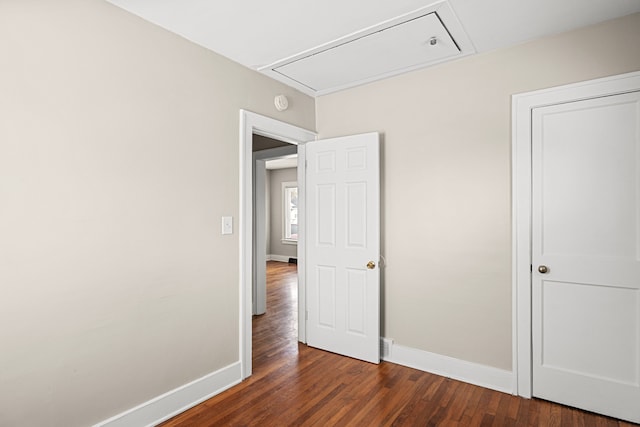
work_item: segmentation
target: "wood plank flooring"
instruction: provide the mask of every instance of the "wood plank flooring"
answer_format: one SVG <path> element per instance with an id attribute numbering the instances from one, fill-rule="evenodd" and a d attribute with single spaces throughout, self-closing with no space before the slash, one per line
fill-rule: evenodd
<path id="1" fill-rule="evenodd" d="M 267 313 L 253 318 L 253 375 L 242 383 L 163 423 L 163 427 L 210 426 L 498 426 L 543 426 L 628 427 L 636 425 L 537 399 L 525 399 L 386 362 L 374 365 L 308 347 L 297 342 L 297 289 L 296 266 L 292 264 L 268 262 Z"/>

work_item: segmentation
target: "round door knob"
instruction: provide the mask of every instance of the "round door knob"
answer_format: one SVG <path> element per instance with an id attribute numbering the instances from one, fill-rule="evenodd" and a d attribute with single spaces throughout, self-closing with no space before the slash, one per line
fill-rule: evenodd
<path id="1" fill-rule="evenodd" d="M 538 268 L 539 273 L 545 274 L 548 273 L 549 270 L 547 266 L 543 265 L 540 265 Z"/>
<path id="2" fill-rule="evenodd" d="M 366 266 L 367 266 L 368 269 L 374 269 L 375 267 L 375 262 L 371 261 L 369 261 Z"/>

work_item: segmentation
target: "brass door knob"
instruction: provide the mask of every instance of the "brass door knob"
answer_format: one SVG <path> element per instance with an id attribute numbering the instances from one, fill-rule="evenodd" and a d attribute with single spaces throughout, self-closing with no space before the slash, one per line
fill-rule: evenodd
<path id="1" fill-rule="evenodd" d="M 376 265 L 374 261 L 369 261 L 366 266 L 367 266 L 368 269 L 374 269 Z"/>
<path id="2" fill-rule="evenodd" d="M 543 265 L 540 265 L 538 268 L 539 273 L 545 274 L 548 273 L 549 270 L 547 266 Z"/>

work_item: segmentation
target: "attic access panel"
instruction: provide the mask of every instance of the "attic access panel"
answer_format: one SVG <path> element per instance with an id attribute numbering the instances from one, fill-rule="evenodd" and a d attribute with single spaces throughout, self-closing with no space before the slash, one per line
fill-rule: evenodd
<path id="1" fill-rule="evenodd" d="M 330 48 L 277 67 L 272 69 L 285 77 L 301 84 L 318 93 L 369 81 L 404 70 L 426 65 L 460 54 L 460 49 L 449 33 L 436 13 L 432 12 Z"/>

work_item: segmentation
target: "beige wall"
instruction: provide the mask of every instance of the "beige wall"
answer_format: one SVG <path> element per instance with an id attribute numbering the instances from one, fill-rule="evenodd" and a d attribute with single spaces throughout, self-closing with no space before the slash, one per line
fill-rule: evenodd
<path id="1" fill-rule="evenodd" d="M 314 100 L 171 34 L 100 0 L 61 0 L 57 1 L 7 0 L 0 2 L 0 285 L 0 426 L 86 426 L 107 418 L 238 360 L 238 302 L 239 109 L 244 108 L 307 128 L 314 129 Z M 273 96 L 286 93 L 294 107 L 281 114 L 273 108 Z M 231 215 L 236 219 L 233 236 L 220 236 L 220 216 Z"/>
<path id="2" fill-rule="evenodd" d="M 269 231 L 268 254 L 290 257 L 297 257 L 297 245 L 282 244 L 283 226 L 283 215 L 282 182 L 297 182 L 297 168 L 287 168 L 268 171 L 269 201 Z"/>
<path id="3" fill-rule="evenodd" d="M 315 128 L 313 100 L 143 21 L 100 0 L 7 0 L 0 2 L 0 285 L 0 425 L 82 426 L 97 422 L 238 360 L 238 328 L 219 325 L 238 325 L 238 109 L 244 108 L 310 129 Z M 383 132 L 383 245 L 387 258 L 383 333 L 400 344 L 507 369 L 511 364 L 510 220 L 510 95 L 525 91 L 640 69 L 640 14 L 514 48 L 470 58 L 320 98 L 317 102 L 317 124 L 323 137 L 376 130 Z M 277 113 L 271 102 L 277 93 L 287 94 L 295 108 Z M 232 236 L 220 236 L 220 216 L 234 215 L 236 230 Z"/>
<path id="4" fill-rule="evenodd" d="M 383 335 L 402 345 L 509 370 L 511 366 L 511 252 L 510 192 L 511 95 L 523 92 L 621 73 L 640 70 L 640 14 L 507 49 L 471 57 L 319 98 L 316 103 L 317 125 L 321 138 L 372 131 L 383 132 L 383 249 L 386 259 L 383 311 Z"/>

